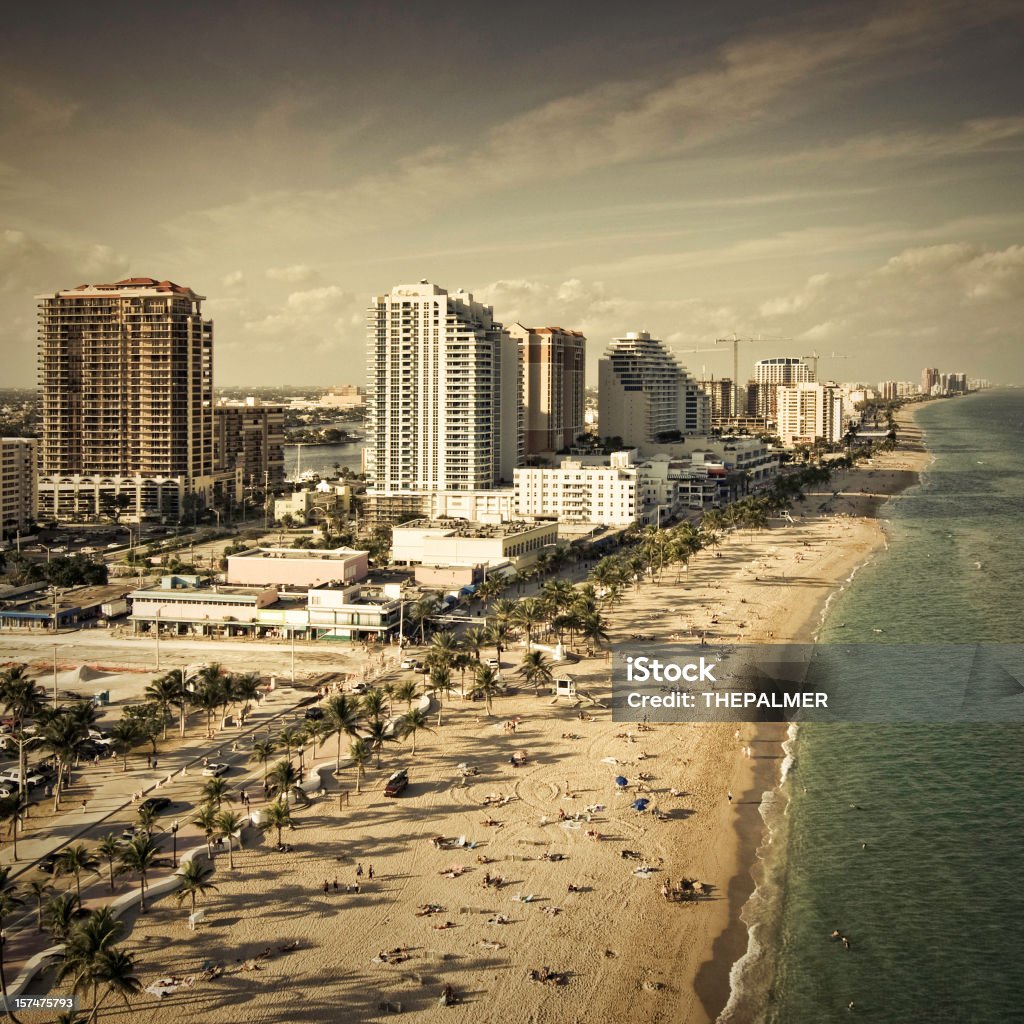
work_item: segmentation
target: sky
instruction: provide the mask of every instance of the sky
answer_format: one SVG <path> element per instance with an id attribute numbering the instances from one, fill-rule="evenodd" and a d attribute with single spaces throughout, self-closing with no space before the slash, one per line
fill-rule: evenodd
<path id="1" fill-rule="evenodd" d="M 34 295 L 136 275 L 175 280 L 207 297 L 203 311 L 215 322 L 215 379 L 218 386 L 364 383 L 366 306 L 396 284 L 427 279 L 492 304 L 497 320 L 580 328 L 587 336 L 590 380 L 610 339 L 636 329 L 664 338 L 697 375 L 731 375 L 732 350 L 715 339 L 742 336 L 741 374 L 758 358 L 819 353 L 819 375 L 840 380 L 918 379 L 924 365 L 1024 385 L 1024 8 L 1013 0 L 799 3 L 740 0 L 609 3 L 332 2 L 111 3 L 20 5 L 6 12 L 0 64 L 0 386 L 32 386 L 36 373 Z"/>

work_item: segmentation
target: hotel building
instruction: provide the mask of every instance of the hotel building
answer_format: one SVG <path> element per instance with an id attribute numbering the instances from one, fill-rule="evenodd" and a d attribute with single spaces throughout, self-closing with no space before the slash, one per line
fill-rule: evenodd
<path id="1" fill-rule="evenodd" d="M 41 428 L 38 510 L 40 519 L 80 519 L 108 514 L 123 501 L 122 513 L 137 520 L 147 514 L 180 516 L 188 494 L 204 505 L 211 500 L 214 474 L 212 362 L 213 324 L 201 316 L 202 297 L 186 287 L 149 278 L 132 278 L 112 284 L 88 285 L 37 297 Z"/>

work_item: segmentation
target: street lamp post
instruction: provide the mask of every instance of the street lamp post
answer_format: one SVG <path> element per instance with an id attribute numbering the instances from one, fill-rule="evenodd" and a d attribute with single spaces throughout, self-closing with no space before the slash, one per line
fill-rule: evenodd
<path id="1" fill-rule="evenodd" d="M 53 648 L 53 707 L 56 712 L 58 705 L 58 683 L 57 676 L 58 672 L 57 657 L 58 645 L 54 643 Z"/>
<path id="2" fill-rule="evenodd" d="M 175 820 L 171 826 L 172 842 L 172 865 L 175 869 L 178 866 L 176 850 L 176 838 L 180 825 L 178 820 Z"/>
<path id="3" fill-rule="evenodd" d="M 156 610 L 155 625 L 155 633 L 156 641 L 155 645 L 156 651 L 156 671 L 159 672 L 161 667 L 160 654 L 160 627 L 161 613 L 162 609 L 158 606 Z"/>
<path id="4" fill-rule="evenodd" d="M 296 676 L 295 673 L 295 630 L 293 626 L 291 630 L 291 681 L 294 685 Z"/>

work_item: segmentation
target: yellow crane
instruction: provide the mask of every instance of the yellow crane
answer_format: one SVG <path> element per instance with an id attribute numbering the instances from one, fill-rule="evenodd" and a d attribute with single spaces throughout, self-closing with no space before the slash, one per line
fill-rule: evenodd
<path id="1" fill-rule="evenodd" d="M 729 338 L 716 338 L 716 345 L 731 344 L 733 348 L 733 405 L 734 409 L 738 408 L 740 392 L 738 357 L 740 343 L 783 343 L 789 339 L 775 338 L 766 338 L 761 336 L 753 337 L 740 337 L 734 333 Z"/>

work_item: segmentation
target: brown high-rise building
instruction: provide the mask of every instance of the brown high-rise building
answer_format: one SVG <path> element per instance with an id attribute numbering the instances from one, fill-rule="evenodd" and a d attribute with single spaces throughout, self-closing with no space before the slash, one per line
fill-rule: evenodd
<path id="1" fill-rule="evenodd" d="M 285 477 L 283 446 L 285 442 L 285 413 L 283 405 L 263 403 L 259 398 L 249 397 L 239 403 L 222 401 L 214 407 L 214 441 L 215 461 L 218 473 L 226 471 L 240 472 L 242 485 L 274 488 L 283 484 Z"/>
<path id="2" fill-rule="evenodd" d="M 39 517 L 76 520 L 115 512 L 136 519 L 148 514 L 180 517 L 189 494 L 197 506 L 212 500 L 214 463 L 212 417 L 213 378 L 212 355 L 213 325 L 201 315 L 202 296 L 169 281 L 135 277 L 112 284 L 86 285 L 38 297 L 39 380 L 41 403 Z"/>
<path id="3" fill-rule="evenodd" d="M 519 342 L 523 365 L 523 456 L 545 452 L 552 452 L 572 446 L 584 431 L 585 379 L 585 351 L 586 339 L 581 332 L 557 327 L 529 328 L 515 322 L 507 330 Z"/>

